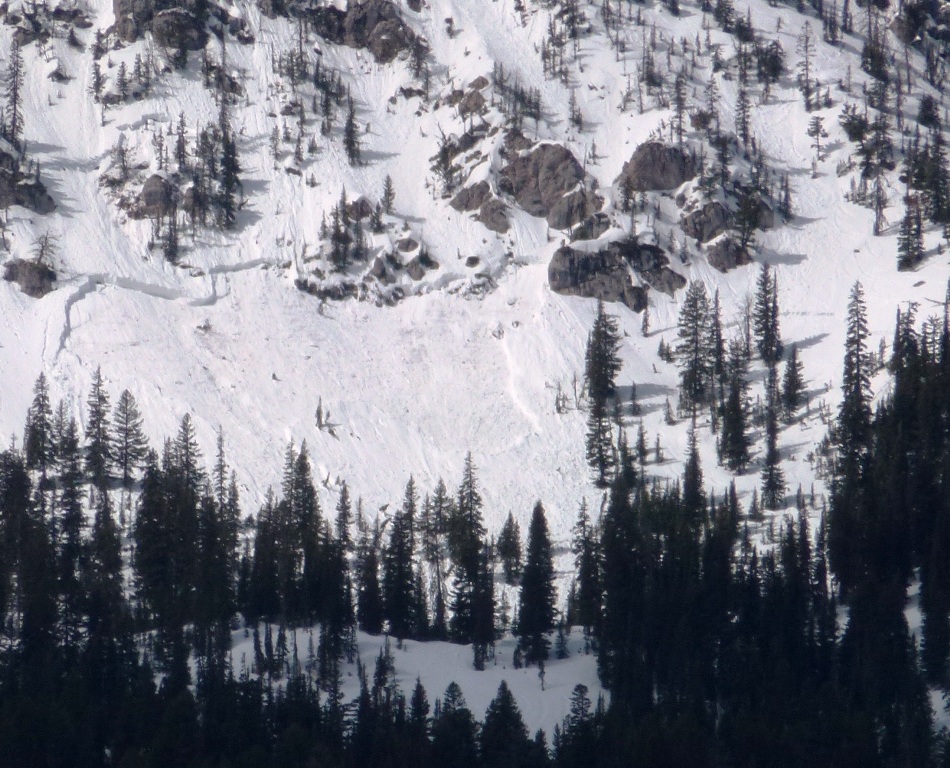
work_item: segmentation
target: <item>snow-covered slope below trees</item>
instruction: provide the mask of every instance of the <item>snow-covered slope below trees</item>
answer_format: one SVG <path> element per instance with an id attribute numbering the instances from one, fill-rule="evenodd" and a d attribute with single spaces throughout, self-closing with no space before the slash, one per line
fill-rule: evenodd
<path id="1" fill-rule="evenodd" d="M 489 135 L 461 157 L 460 188 L 488 178 L 496 189 L 504 119 L 490 97 L 483 116 L 467 121 L 449 101 L 499 63 L 512 80 L 541 93 L 541 119 L 523 119 L 527 138 L 561 143 L 578 158 L 616 226 L 608 238 L 631 228 L 615 180 L 636 147 L 657 132 L 669 140 L 674 72 L 689 61 L 688 106 L 704 105 L 717 45 L 726 68 L 716 73 L 723 129 L 735 131 L 737 96 L 734 39 L 688 1 L 677 18 L 660 4 L 624 5 L 623 31 L 607 33 L 601 4 L 580 4 L 586 18 L 575 56 L 567 43 L 568 83 L 545 77 L 539 53 L 556 9 L 536 2 L 433 0 L 416 12 L 400 5 L 401 17 L 428 42 L 429 100 L 398 92 L 421 87 L 405 57 L 379 65 L 368 51 L 332 45 L 311 34 L 302 45 L 309 60 L 339 71 L 356 109 L 363 164 L 348 165 L 343 143 L 345 107 L 338 107 L 330 138 L 321 134 L 308 83 L 293 91 L 272 62 L 299 47 L 297 24 L 264 16 L 255 3 L 238 0 L 228 10 L 246 22 L 253 44 L 209 42 L 208 51 L 244 88 L 230 108 L 245 200 L 232 230 L 182 226 L 178 266 L 150 247 L 152 222 L 131 218 L 101 179 L 114 170 L 117 146 L 127 148 L 132 198 L 158 166 L 155 136 L 161 132 L 170 154 L 180 113 L 193 143 L 196 126 L 216 122 L 219 110 L 201 75 L 201 53 L 191 53 L 186 70 L 157 72 L 146 95 L 103 107 L 93 100 L 93 30 L 115 23 L 110 2 L 90 0 L 91 29 L 76 31 L 85 49 L 71 47 L 61 24 L 50 41 L 25 45 L 24 138 L 57 207 L 49 216 L 10 207 L 5 258 L 30 258 L 39 235 L 55 234 L 57 288 L 40 299 L 28 298 L 13 283 L 0 283 L 0 431 L 19 435 L 36 374 L 46 371 L 53 392 L 81 417 L 93 371 L 100 366 L 114 398 L 127 387 L 140 403 L 150 437 L 157 445 L 190 412 L 207 453 L 220 426 L 250 514 L 279 476 L 287 441 L 308 442 L 326 509 L 344 480 L 370 513 L 398 499 L 410 474 L 424 492 L 441 477 L 454 488 L 469 450 L 481 479 L 488 529 L 497 532 L 510 509 L 525 527 L 535 499 L 544 501 L 565 572 L 570 529 L 583 497 L 596 509 L 601 499 L 584 458 L 586 415 L 581 390 L 586 337 L 596 310 L 594 300 L 554 294 L 548 286 L 548 262 L 569 235 L 507 200 L 511 229 L 500 235 L 450 206 L 430 165 L 441 140 L 484 120 Z M 781 42 L 788 68 L 763 102 L 761 86 L 750 80 L 751 130 L 769 168 L 790 177 L 793 217 L 758 235 L 754 260 L 772 265 L 778 278 L 782 338 L 800 349 L 810 401 L 807 413 L 780 432 L 779 444 L 789 488 L 824 489 L 809 458 L 828 429 L 819 411 L 833 413 L 838 399 L 846 299 L 855 279 L 866 288 L 871 339 L 890 338 L 896 305 L 919 301 L 921 316 L 941 314 L 950 268 L 937 248 L 941 233 L 932 226 L 926 233 L 927 258 L 915 272 L 897 272 L 897 225 L 904 212 L 897 169 L 885 175 L 890 226 L 875 238 L 872 211 L 845 199 L 860 171 L 844 168 L 855 150 L 836 121 L 845 101 L 863 107 L 860 33 L 832 47 L 820 40 L 820 22 L 789 7 L 752 0 L 737 6 L 764 38 Z M 424 244 L 439 266 L 417 281 L 400 271 L 393 278 L 406 297 L 390 306 L 387 294 L 369 292 L 367 300 L 322 300 L 294 286 L 315 267 L 322 221 L 341 196 L 379 200 L 386 175 L 393 179 L 396 200 L 384 234 L 368 235 L 371 259 L 405 236 Z M 650 332 L 643 336 L 640 316 L 619 303 L 609 307 L 623 329 L 621 386 L 635 382 L 650 446 L 658 434 L 665 461 L 648 465 L 649 474 L 677 478 L 686 449 L 687 420 L 665 424 L 665 402 L 677 403 L 678 369 L 656 355 L 659 341 L 673 342 L 683 289 L 670 296 L 649 291 Z M 719 273 L 691 241 L 687 264 L 671 252 L 671 270 L 720 292 L 727 338 L 739 333 L 743 308 L 755 289 L 758 263 Z M 721 493 L 734 478 L 744 505 L 759 482 L 761 432 L 748 470 L 735 478 L 717 463 L 714 436 L 705 417 L 699 430 L 706 489 Z M 684 243 L 674 196 L 654 194 L 636 223 L 643 242 Z M 815 42 L 811 73 L 829 92 L 832 105 L 807 113 L 796 84 L 797 42 L 807 21 Z M 155 43 L 143 40 L 109 49 L 99 61 L 107 93 L 116 93 L 119 65 L 132 72 L 136 55 L 163 64 L 169 57 Z M 902 50 L 892 38 L 902 76 L 914 81 L 902 113 L 913 116 L 926 85 L 920 53 Z M 296 137 L 298 117 L 280 110 L 296 98 L 305 104 L 304 146 L 313 135 L 317 152 L 294 161 L 295 140 L 281 141 L 276 162 L 270 146 L 273 130 Z M 648 46 L 667 95 L 645 95 L 642 114 L 634 88 Z M 817 113 L 828 135 L 818 161 L 806 129 Z M 763 368 L 754 365 L 752 397 L 762 396 Z M 317 403 L 328 413 L 332 431 L 316 425 Z M 584 119 L 580 130 L 569 118 L 572 98 Z M 641 418 L 624 417 L 632 441 Z M 624 38 L 622 54 L 610 44 L 607 34 Z M 555 408 L 558 391 L 567 395 L 567 410 Z M 0 30 L 4 51 L 12 33 Z M 550 726 L 544 711 L 533 722 Z M 57 67 L 68 79 L 48 78 Z"/>

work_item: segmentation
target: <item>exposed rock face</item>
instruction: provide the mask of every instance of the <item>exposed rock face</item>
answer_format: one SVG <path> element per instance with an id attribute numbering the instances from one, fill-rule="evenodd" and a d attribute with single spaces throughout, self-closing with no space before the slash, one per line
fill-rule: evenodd
<path id="1" fill-rule="evenodd" d="M 477 210 L 486 202 L 491 198 L 491 191 L 488 182 L 483 180 L 469 187 L 463 188 L 455 195 L 450 204 L 455 209 L 461 212 Z"/>
<path id="2" fill-rule="evenodd" d="M 631 189 L 638 191 L 665 190 L 674 189 L 694 177 L 697 172 L 697 161 L 682 148 L 651 141 L 640 145 L 634 152 L 630 160 L 625 163 L 617 180 L 618 184 L 629 184 Z"/>
<path id="3" fill-rule="evenodd" d="M 398 241 L 396 245 L 399 251 L 405 253 L 411 252 L 417 250 L 419 247 L 419 243 L 414 239 L 409 236 Z"/>
<path id="4" fill-rule="evenodd" d="M 637 313 L 647 307 L 647 293 L 644 288 L 633 285 L 626 263 L 618 253 L 609 249 L 592 253 L 583 253 L 564 245 L 555 252 L 549 265 L 548 275 L 550 288 L 557 293 L 601 299 L 605 301 L 620 301 Z"/>
<path id="5" fill-rule="evenodd" d="M 601 299 L 605 301 L 620 301 L 636 312 L 642 311 L 647 305 L 647 292 L 645 288 L 632 284 L 631 269 L 655 289 L 671 293 L 685 285 L 687 280 L 668 268 L 668 259 L 662 249 L 655 246 L 639 244 L 634 240 L 612 242 L 605 248 L 592 253 L 585 253 L 565 245 L 556 251 L 549 266 L 549 286 L 557 293 Z"/>
<path id="6" fill-rule="evenodd" d="M 470 114 L 477 114 L 481 113 L 487 103 L 485 98 L 478 90 L 473 90 L 464 95 L 458 105 L 458 109 L 460 116 L 464 117 Z"/>
<path id="7" fill-rule="evenodd" d="M 25 294 L 34 298 L 41 298 L 54 289 L 54 284 L 57 278 L 55 273 L 50 267 L 31 261 L 20 259 L 13 259 L 4 266 L 4 280 L 17 283 Z"/>
<path id="8" fill-rule="evenodd" d="M 132 42 L 150 29 L 160 44 L 173 49 L 184 47 L 190 50 L 196 50 L 206 45 L 207 37 L 204 27 L 206 13 L 204 0 L 113 0 L 113 11 L 116 19 L 115 28 L 118 35 L 124 42 Z"/>
<path id="9" fill-rule="evenodd" d="M 500 234 L 505 234 L 509 229 L 509 222 L 507 216 L 507 208 L 501 200 L 494 198 L 484 203 L 481 207 L 478 214 L 477 219 L 490 230 Z"/>
<path id="10" fill-rule="evenodd" d="M 500 173 L 499 189 L 512 196 L 525 211 L 532 215 L 546 218 L 553 228 L 565 229 L 583 220 L 599 209 L 602 203 L 600 198 L 584 189 L 583 184 L 585 175 L 583 169 L 570 151 L 558 144 L 542 144 L 526 154 L 513 157 Z"/>
<path id="11" fill-rule="evenodd" d="M 0 207 L 7 207 L 11 205 L 18 205 L 44 215 L 52 212 L 56 207 L 53 200 L 42 183 L 34 181 L 26 181 L 17 174 L 11 174 L 0 170 Z"/>
<path id="12" fill-rule="evenodd" d="M 596 239 L 610 228 L 610 221 L 608 216 L 603 213 L 596 213 L 585 220 L 574 229 L 572 235 L 572 241 L 591 240 Z"/>
<path id="13" fill-rule="evenodd" d="M 392 62 L 402 51 L 407 51 L 419 41 L 417 37 L 401 18 L 395 5 L 387 0 L 365 0 L 358 2 L 351 0 L 345 11 L 332 6 L 325 6 L 301 9 L 301 13 L 307 15 L 319 35 L 330 42 L 369 50 L 380 64 Z"/>
<path id="14" fill-rule="evenodd" d="M 750 264 L 752 260 L 746 250 L 742 249 L 737 241 L 729 237 L 724 237 L 706 249 L 706 255 L 708 263 L 719 271 L 724 273 L 739 266 Z"/>
<path id="15" fill-rule="evenodd" d="M 717 201 L 712 201 L 682 217 L 681 225 L 685 234 L 703 243 L 713 239 L 727 230 L 732 222 L 732 215 L 724 205 Z"/>
<path id="16" fill-rule="evenodd" d="M 55 209 L 55 203 L 43 184 L 32 175 L 27 175 L 21 172 L 19 161 L 14 153 L 15 149 L 4 141 L 0 151 L 0 206 L 5 208 L 14 205 L 19 205 L 40 214 L 49 214 Z"/>
<path id="17" fill-rule="evenodd" d="M 173 208 L 177 191 L 176 187 L 164 177 L 154 173 L 144 183 L 135 206 L 130 214 L 135 218 L 152 218 L 167 215 Z"/>

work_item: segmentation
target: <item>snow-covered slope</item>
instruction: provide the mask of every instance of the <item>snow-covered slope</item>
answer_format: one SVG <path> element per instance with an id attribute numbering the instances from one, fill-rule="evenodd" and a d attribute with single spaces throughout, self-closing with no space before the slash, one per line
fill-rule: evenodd
<path id="1" fill-rule="evenodd" d="M 191 54 L 188 69 L 156 75 L 148 96 L 103 108 L 91 99 L 92 29 L 77 32 L 86 50 L 69 46 L 63 29 L 51 42 L 26 46 L 25 138 L 58 208 L 45 217 L 14 206 L 9 213 L 10 256 L 28 258 L 37 235 L 56 235 L 59 287 L 41 299 L 27 298 L 15 285 L 0 282 L 0 431 L 20 434 L 34 379 L 41 370 L 80 418 L 93 371 L 99 365 L 114 397 L 125 387 L 137 397 L 154 442 L 173 432 L 184 413 L 191 413 L 206 451 L 222 428 L 249 513 L 278 478 L 287 441 L 308 442 L 327 507 L 344 479 L 370 512 L 396 500 L 411 474 L 421 489 L 458 482 L 465 454 L 471 450 L 481 480 L 488 528 L 496 532 L 510 509 L 524 526 L 535 499 L 543 500 L 557 541 L 565 545 L 581 499 L 600 504 L 583 456 L 586 413 L 570 396 L 582 377 L 585 341 L 596 309 L 594 300 L 557 295 L 548 288 L 546 265 L 568 235 L 509 204 L 511 230 L 499 235 L 448 204 L 429 165 L 442 135 L 461 134 L 468 126 L 448 97 L 500 63 L 511 78 L 541 93 L 542 119 L 523 121 L 528 138 L 559 142 L 581 160 L 620 231 L 630 226 L 613 183 L 636 146 L 658 131 L 667 136 L 671 111 L 649 96 L 641 115 L 634 100 L 621 112 L 624 94 L 652 39 L 661 70 L 675 40 L 674 68 L 693 57 L 689 105 L 703 104 L 713 62 L 705 37 L 730 61 L 734 42 L 691 2 L 675 17 L 656 2 L 637 7 L 622 28 L 623 54 L 609 44 L 600 5 L 581 3 L 590 29 L 579 37 L 567 84 L 544 76 L 539 52 L 555 9 L 531 2 L 523 12 L 516 1 L 431 0 L 418 13 L 401 6 L 404 20 L 429 43 L 430 102 L 398 91 L 419 86 L 404 59 L 379 65 L 368 52 L 307 39 L 308 56 L 340 71 L 357 108 L 364 164 L 347 164 L 339 109 L 332 137 L 320 136 L 319 119 L 309 112 L 304 127 L 319 149 L 293 168 L 293 143 L 282 142 L 276 163 L 268 145 L 274 127 L 296 129 L 296 117 L 280 114 L 293 96 L 271 62 L 298 45 L 298 28 L 287 19 L 268 19 L 253 2 L 237 0 L 230 12 L 247 22 L 254 44 L 227 43 L 227 67 L 246 91 L 231 108 L 246 200 L 233 231 L 183 230 L 179 267 L 149 248 L 151 221 L 130 219 L 100 182 L 120 141 L 128 149 L 137 185 L 157 169 L 154 133 L 163 131 L 169 143 L 181 112 L 193 140 L 195 125 L 216 121 L 219 109 L 201 81 L 199 54 Z M 783 430 L 779 440 L 789 487 L 823 488 L 807 458 L 827 432 L 817 406 L 837 403 L 847 293 L 856 279 L 865 285 L 872 338 L 889 337 L 896 304 L 918 300 L 923 316 L 940 310 L 950 269 L 936 248 L 940 232 L 927 232 L 928 258 L 916 272 L 896 271 L 896 226 L 874 238 L 871 211 L 844 199 L 856 171 L 836 173 L 854 150 L 836 121 L 844 101 L 861 101 L 860 37 L 848 35 L 837 48 L 816 40 L 813 75 L 830 88 L 833 107 L 806 113 L 795 83 L 796 43 L 807 18 L 789 7 L 752 0 L 736 9 L 786 50 L 788 70 L 763 104 L 753 86 L 752 130 L 769 166 L 791 178 L 794 218 L 759 236 L 757 258 L 774 266 L 779 281 L 782 339 L 799 347 L 809 388 L 810 414 Z M 406 235 L 424 243 L 440 266 L 420 280 L 396 276 L 407 297 L 391 306 L 370 300 L 323 301 L 295 288 L 319 242 L 321 219 L 341 197 L 379 199 L 385 176 L 393 179 L 397 199 L 386 233 L 370 237 L 374 254 Z M 649 471 L 672 478 L 680 473 L 688 425 L 664 423 L 664 401 L 676 403 L 677 369 L 656 356 L 659 340 L 672 341 L 682 296 L 650 291 L 650 336 L 642 336 L 641 317 L 620 304 L 611 306 L 624 332 L 620 385 L 636 382 L 648 437 L 658 434 L 667 460 Z M 721 292 L 727 336 L 736 335 L 743 305 L 754 289 L 757 264 L 719 274 L 694 247 L 688 265 L 673 257 L 671 269 Z M 131 72 L 136 54 L 164 61 L 162 51 L 143 40 L 107 52 L 100 62 L 110 90 L 122 62 Z M 499 163 L 500 132 L 479 145 L 484 155 L 464 159 L 463 184 L 492 178 Z M 706 487 L 721 492 L 733 477 L 716 463 L 715 439 L 703 424 L 701 438 Z M 728 68 L 717 74 L 723 128 L 733 130 L 738 84 Z M 654 195 L 660 211 L 653 225 L 663 246 L 680 216 L 671 195 Z M 828 134 L 824 157 L 814 165 L 808 122 L 821 114 Z M 902 192 L 896 171 L 888 176 L 889 219 L 900 221 Z M 759 444 L 751 469 L 735 480 L 745 503 L 758 483 Z M 90 0 L 94 29 L 114 24 L 112 4 Z M 333 431 L 318 429 L 313 414 L 319 402 L 329 413 Z M 581 131 L 568 118 L 572 93 L 584 118 Z M 922 84 L 922 57 L 907 52 L 913 78 Z M 499 110 L 488 104 L 483 118 L 490 128 L 503 124 Z M 554 408 L 559 386 L 571 401 L 565 413 Z M 45 76 L 57 64 L 71 79 L 59 83 Z M 209 54 L 218 61 L 223 54 L 213 37 Z M 300 85 L 301 100 L 308 104 L 313 90 Z M 755 396 L 764 375 L 754 369 Z"/>

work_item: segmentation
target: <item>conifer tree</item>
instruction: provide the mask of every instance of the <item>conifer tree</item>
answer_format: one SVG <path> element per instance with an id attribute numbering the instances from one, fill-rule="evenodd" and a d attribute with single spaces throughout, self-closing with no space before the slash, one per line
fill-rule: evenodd
<path id="1" fill-rule="evenodd" d="M 762 488 L 761 498 L 763 507 L 770 510 L 775 510 L 780 508 L 785 498 L 786 486 L 783 472 L 780 465 L 781 460 L 777 445 L 778 429 L 779 392 L 776 368 L 774 366 L 769 368 L 767 387 L 767 394 L 765 420 L 766 434 L 766 450 L 763 469 L 761 474 Z"/>
<path id="2" fill-rule="evenodd" d="M 526 664 L 540 663 L 548 659 L 550 643 L 545 635 L 555 628 L 555 601 L 556 595 L 551 543 L 544 509 L 540 501 L 534 507 L 529 527 L 524 569 L 522 574 L 518 621 L 519 646 L 524 654 Z"/>
<path id="3" fill-rule="evenodd" d="M 764 362 L 770 366 L 774 365 L 781 357 L 783 349 L 779 327 L 777 294 L 778 290 L 777 280 L 767 263 L 763 263 L 759 274 L 753 312 L 753 323 L 758 351 Z"/>
<path id="4" fill-rule="evenodd" d="M 906 208 L 899 232 L 897 245 L 898 255 L 898 269 L 903 271 L 913 269 L 924 259 L 922 212 L 917 195 L 909 195 L 906 199 Z"/>
<path id="5" fill-rule="evenodd" d="M 356 577 L 357 583 L 357 617 L 359 628 L 366 633 L 376 635 L 381 633 L 383 622 L 383 602 L 379 578 L 379 559 L 380 533 L 378 523 L 375 523 L 372 533 L 365 530 L 361 532 L 357 547 Z"/>
<path id="6" fill-rule="evenodd" d="M 143 424 L 135 398 L 127 389 L 122 391 L 113 414 L 111 443 L 114 451 L 114 464 L 124 488 L 131 488 L 133 474 L 142 464 L 148 449 L 148 444 L 143 431 Z"/>
<path id="7" fill-rule="evenodd" d="M 415 632 L 414 621 L 416 611 L 415 578 L 413 564 L 413 541 L 412 532 L 413 520 L 416 514 L 417 498 L 414 481 L 411 477 L 406 487 L 402 507 L 391 520 L 389 541 L 383 556 L 383 578 L 382 585 L 385 616 L 389 624 L 389 632 L 399 640 L 410 636 Z"/>
<path id="8" fill-rule="evenodd" d="M 10 51 L 10 57 L 5 79 L 6 115 L 6 121 L 4 127 L 4 136 L 16 148 L 20 149 L 23 132 L 23 92 L 26 71 L 19 36 L 14 35 L 12 39 Z"/>
<path id="9" fill-rule="evenodd" d="M 730 346 L 728 392 L 723 406 L 722 423 L 720 442 L 720 456 L 723 463 L 733 472 L 742 472 L 748 463 L 750 442 L 747 432 L 746 384 L 745 377 L 747 368 L 741 342 L 735 341 Z"/>
<path id="10" fill-rule="evenodd" d="M 842 476 L 857 478 L 870 443 L 871 397 L 867 342 L 869 336 L 863 288 L 857 281 L 852 288 L 849 299 L 842 382 L 842 400 L 838 412 L 837 438 Z"/>
<path id="11" fill-rule="evenodd" d="M 483 765 L 501 768 L 527 768 L 527 760 L 531 747 L 527 729 L 515 700 L 506 682 L 502 681 L 499 686 L 495 697 L 488 706 L 479 734 L 480 753 Z"/>
<path id="12" fill-rule="evenodd" d="M 35 382 L 33 391 L 34 397 L 27 414 L 23 440 L 26 466 L 31 469 L 39 469 L 44 476 L 55 460 L 55 447 L 52 422 L 52 413 L 47 382 L 45 374 L 41 372 Z"/>
<path id="13" fill-rule="evenodd" d="M 102 380 L 101 369 L 97 366 L 87 404 L 85 459 L 85 468 L 94 486 L 100 490 L 104 490 L 108 484 L 113 457 L 109 420 L 109 397 Z"/>
<path id="14" fill-rule="evenodd" d="M 520 578 L 522 565 L 522 551 L 520 527 L 513 517 L 510 511 L 499 534 L 496 546 L 498 554 L 501 560 L 505 583 L 510 586 L 516 586 Z"/>
<path id="15" fill-rule="evenodd" d="M 343 142 L 348 161 L 352 165 L 359 165 L 361 161 L 361 151 L 358 127 L 356 121 L 355 108 L 351 99 L 344 127 Z"/>
<path id="16" fill-rule="evenodd" d="M 677 362 L 680 367 L 681 389 L 681 402 L 684 410 L 696 411 L 698 407 L 706 403 L 710 394 L 711 374 L 713 366 L 709 329 L 710 307 L 705 287 L 700 281 L 692 281 L 688 287 L 684 303 L 679 315 L 678 328 L 679 342 L 676 347 Z"/>
<path id="17" fill-rule="evenodd" d="M 86 557 L 86 545 L 84 539 L 86 524 L 84 517 L 82 483 L 83 478 L 78 429 L 74 419 L 69 418 L 58 447 L 60 471 L 59 484 L 60 488 L 56 507 L 57 541 L 57 574 L 59 582 L 60 608 L 60 627 L 63 644 L 74 653 L 80 644 L 83 616 L 82 568 Z"/>
<path id="18" fill-rule="evenodd" d="M 600 549 L 599 542 L 588 512 L 586 499 L 584 499 L 579 510 L 578 517 L 574 527 L 572 544 L 577 582 L 576 603 L 576 619 L 583 628 L 587 645 L 595 635 L 600 623 L 601 609 L 601 598 Z"/>
<path id="19" fill-rule="evenodd" d="M 388 215 L 392 215 L 394 209 L 395 193 L 394 185 L 391 176 L 387 174 L 384 181 L 382 196 L 382 210 Z"/>
<path id="20" fill-rule="evenodd" d="M 786 364 L 781 395 L 783 412 L 785 421 L 791 423 L 795 413 L 802 406 L 804 384 L 803 375 L 803 367 L 798 355 L 797 345 L 793 344 Z"/>

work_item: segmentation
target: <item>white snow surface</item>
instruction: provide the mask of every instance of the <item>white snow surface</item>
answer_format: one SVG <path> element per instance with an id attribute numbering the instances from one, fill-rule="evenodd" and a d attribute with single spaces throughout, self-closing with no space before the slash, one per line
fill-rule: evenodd
<path id="1" fill-rule="evenodd" d="M 410 474 L 425 492 L 441 477 L 454 489 L 470 450 L 481 482 L 488 530 L 497 532 L 510 509 L 525 529 L 535 499 L 543 500 L 559 551 L 558 567 L 563 574 L 571 565 L 566 546 L 582 498 L 598 509 L 601 498 L 584 460 L 585 410 L 555 411 L 555 392 L 582 378 L 586 337 L 596 309 L 595 301 L 556 295 L 547 286 L 547 263 L 567 235 L 512 207 L 511 233 L 497 236 L 438 196 L 429 166 L 441 131 L 461 133 L 463 122 L 443 97 L 501 63 L 526 86 L 541 90 L 544 115 L 538 126 L 527 120 L 525 134 L 565 144 L 581 159 L 595 142 L 598 161 L 585 163 L 612 211 L 619 196 L 612 186 L 624 161 L 670 114 L 649 100 L 644 114 L 619 109 L 622 93 L 655 26 L 662 69 L 668 40 L 705 38 L 702 15 L 694 2 L 683 3 L 679 19 L 651 0 L 642 10 L 645 27 L 626 26 L 626 52 L 620 61 L 606 39 L 599 6 L 582 3 L 593 30 L 581 38 L 570 87 L 543 77 L 538 49 L 552 11 L 531 2 L 522 24 L 513 0 L 431 0 L 418 15 L 403 6 L 403 18 L 430 43 L 434 105 L 391 95 L 414 84 L 406 61 L 379 66 L 368 53 L 318 42 L 325 65 L 342 69 L 360 115 L 365 165 L 347 165 L 340 136 L 341 115 L 330 141 L 308 115 L 308 130 L 318 136 L 319 153 L 304 160 L 302 177 L 289 174 L 269 156 L 268 139 L 289 94 L 271 69 L 271 55 L 296 46 L 296 26 L 262 16 L 253 1 L 236 0 L 232 12 L 248 21 L 257 43 L 227 45 L 228 66 L 248 92 L 232 110 L 247 197 L 234 232 L 183 233 L 183 267 L 173 267 L 148 246 L 150 222 L 129 220 L 99 182 L 118 139 L 130 146 L 142 180 L 157 169 L 151 131 L 170 128 L 183 110 L 190 130 L 216 118 L 217 108 L 202 84 L 195 53 L 186 72 L 161 74 L 148 97 L 102 110 L 90 97 L 92 30 L 80 33 L 87 50 L 75 51 L 60 35 L 41 51 L 28 45 L 25 136 L 58 209 L 46 217 L 15 207 L 9 215 L 10 256 L 29 257 L 35 237 L 49 230 L 58 237 L 59 288 L 38 301 L 0 281 L 0 432 L 20 435 L 36 375 L 45 370 L 55 399 L 63 397 L 81 420 L 92 374 L 100 365 L 114 400 L 125 387 L 136 396 L 155 446 L 190 412 L 206 454 L 220 426 L 241 485 L 244 513 L 254 513 L 268 486 L 278 485 L 286 442 L 307 440 L 325 509 L 331 509 L 343 479 L 369 512 L 399 500 Z M 809 119 L 795 85 L 796 39 L 806 18 L 788 7 L 752 0 L 736 8 L 785 47 L 789 71 L 764 104 L 754 86 L 753 132 L 770 165 L 791 175 L 795 218 L 786 226 L 758 234 L 758 260 L 774 265 L 780 286 L 781 330 L 786 346 L 797 342 L 808 383 L 811 414 L 781 431 L 780 446 L 789 487 L 824 490 L 806 457 L 827 432 L 816 411 L 822 399 L 833 412 L 838 401 L 847 296 L 855 279 L 865 286 L 873 345 L 891 337 L 895 307 L 910 300 L 921 302 L 921 316 L 940 312 L 950 271 L 935 229 L 927 231 L 928 259 L 915 273 L 896 272 L 896 226 L 874 238 L 871 211 L 844 200 L 856 170 L 839 177 L 835 169 L 854 151 L 836 122 L 843 101 L 861 102 L 860 37 L 848 35 L 837 49 L 820 41 L 820 21 L 809 20 L 817 41 L 814 75 L 830 87 L 835 106 L 816 112 L 825 118 L 827 152 L 813 174 Z M 351 300 L 324 303 L 295 289 L 298 253 L 317 244 L 320 219 L 345 191 L 377 201 L 386 174 L 395 180 L 396 215 L 376 244 L 401 236 L 400 226 L 424 243 L 441 266 L 395 307 Z M 612 305 L 624 332 L 620 385 L 636 382 L 651 447 L 658 432 L 668 461 L 647 471 L 666 477 L 679 476 L 688 423 L 664 424 L 664 401 L 675 403 L 678 369 L 656 357 L 660 338 L 672 343 L 683 290 L 672 298 L 651 290 L 651 334 L 643 338 L 640 315 Z M 547 691 L 527 710 L 528 692 L 537 689 L 535 671 L 505 673 L 532 727 L 550 728 L 562 716 L 573 682 L 597 683 L 586 656 L 566 666 L 550 665 Z M 404 688 L 420 673 L 432 699 L 471 659 L 467 647 L 412 644 L 396 658 Z M 720 275 L 699 254 L 685 267 L 673 255 L 671 267 L 721 293 L 727 337 L 737 333 L 742 304 L 754 290 L 757 264 Z M 734 477 L 716 462 L 715 439 L 704 422 L 700 434 L 706 488 L 721 493 Z M 479 717 L 501 678 L 492 667 L 481 686 L 458 680 Z M 111 84 L 119 63 L 145 53 L 149 41 L 139 41 L 103 57 L 102 70 Z M 737 83 L 719 75 L 723 126 L 732 128 Z M 750 470 L 735 479 L 744 504 L 759 481 L 760 440 Z M 689 103 L 703 103 L 712 57 L 702 54 Z M 888 176 L 891 223 L 901 220 L 902 190 L 896 171 Z M 88 0 L 96 27 L 114 22 L 109 0 Z M 678 213 L 667 195 L 658 227 L 661 244 Z M 709 34 L 727 60 L 734 55 L 732 38 L 713 26 Z M 585 118 L 581 133 L 566 118 L 572 89 Z M 335 435 L 318 429 L 313 417 L 319 399 L 329 412 Z M 73 79 L 59 84 L 44 76 L 53 59 Z M 492 289 L 472 292 L 479 271 L 492 275 Z M 914 79 L 923 84 L 922 59 L 910 52 Z M 753 368 L 754 395 L 762 390 L 763 371 Z M 851 66 L 852 96 L 838 86 Z M 471 170 L 473 180 L 489 177 L 484 162 Z M 375 646 L 361 636 L 361 651 L 373 658 Z M 456 37 L 446 36 L 445 18 L 453 17 Z M 463 266 L 471 254 L 481 257 L 478 269 Z M 3 28 L 0 50 L 6 50 L 11 29 Z"/>

